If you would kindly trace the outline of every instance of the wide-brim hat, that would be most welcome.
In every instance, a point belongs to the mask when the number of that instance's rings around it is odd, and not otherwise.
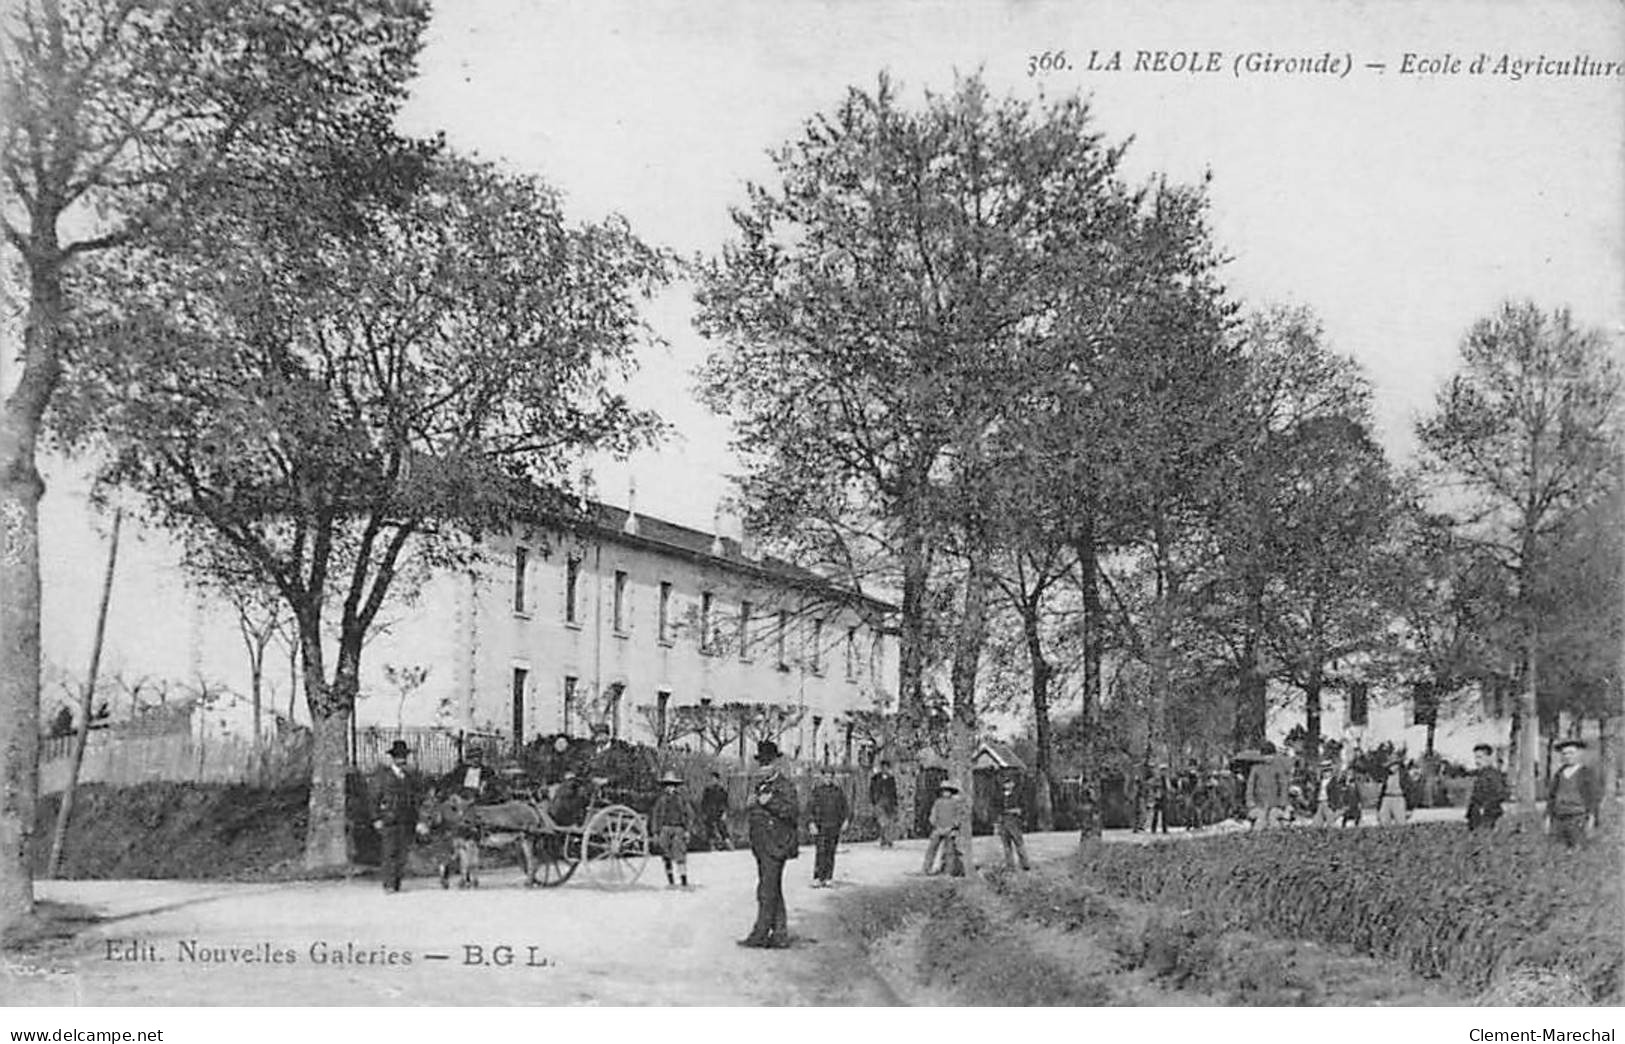
[[[659,778],[658,782],[662,785],[682,785],[685,781],[673,771],[668,771]]]
[[[949,781],[943,781],[938,786],[939,793],[943,791],[950,791],[958,793],[960,789],[959,784]]]
[[[1587,749],[1588,744],[1584,740],[1578,739],[1570,738],[1562,740],[1555,744],[1556,749],[1561,750],[1569,748]]]
[[[409,745],[404,740],[396,739],[388,749],[388,754],[392,757],[405,757],[410,755],[412,751]]]
[[[775,742],[770,740],[759,742],[755,758],[756,763],[764,765],[777,761],[781,756],[780,750]]]
[[[468,749],[465,754],[466,760],[483,760],[484,752],[482,748],[476,746]]]
[[[608,734],[612,731],[610,727],[607,723],[599,722],[593,724],[590,729],[591,734],[595,735],[604,734]]]

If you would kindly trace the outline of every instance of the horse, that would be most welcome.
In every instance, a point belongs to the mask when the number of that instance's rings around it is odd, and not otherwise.
[[[458,873],[460,888],[479,887],[480,848],[503,848],[517,845],[523,858],[527,887],[536,885],[537,862],[534,845],[537,834],[554,828],[544,810],[525,801],[513,800],[481,806],[463,795],[454,793],[442,798],[432,789],[420,809],[420,824],[431,832],[449,830],[452,834],[452,858],[441,863],[440,877],[442,888],[449,888],[454,862]]]

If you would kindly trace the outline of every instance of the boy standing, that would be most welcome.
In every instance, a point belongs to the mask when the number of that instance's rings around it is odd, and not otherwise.
[[[893,847],[897,831],[899,801],[897,783],[893,774],[890,760],[882,759],[879,770],[871,779],[869,793],[870,802],[875,811],[879,830],[879,847],[886,848]]]
[[[809,800],[810,826],[815,835],[814,887],[828,887],[833,876],[836,852],[842,830],[849,817],[849,804],[842,790],[835,780],[835,772],[826,767],[820,774],[820,780],[813,790]]]
[[[1490,744],[1480,743],[1474,747],[1475,770],[1473,786],[1467,808],[1467,822],[1470,830],[1493,829],[1503,813],[1502,806],[1508,795],[1508,789],[1504,776],[1494,763],[1494,749]]]
[[[658,836],[668,888],[678,887],[678,882],[674,878],[674,864],[680,877],[681,888],[689,888],[686,861],[688,836],[693,825],[693,815],[688,803],[681,791],[683,780],[673,772],[668,771],[660,780],[662,792],[650,813],[649,826]]]

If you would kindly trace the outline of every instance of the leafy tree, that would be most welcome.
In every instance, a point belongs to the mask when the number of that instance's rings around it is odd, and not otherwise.
[[[1621,380],[1608,338],[1600,331],[1581,328],[1565,308],[1549,313],[1528,302],[1509,302],[1471,327],[1460,347],[1460,369],[1437,395],[1435,409],[1417,427],[1425,467],[1448,510],[1457,515],[1463,535],[1492,555],[1511,580],[1512,610],[1518,626],[1520,687],[1514,787],[1521,806],[1532,809],[1536,791],[1535,760],[1540,635],[1544,629],[1543,594],[1549,580],[1555,539],[1580,513],[1600,502],[1609,490],[1619,456]]]
[[[25,937],[34,926],[27,852],[37,796],[39,685],[38,501],[44,490],[34,453],[68,357],[67,331],[80,303],[67,285],[76,268],[94,255],[134,245],[186,212],[195,194],[222,179],[240,176],[245,158],[363,137],[389,119],[410,71],[427,11],[403,0],[350,3],[323,0],[23,0],[7,6],[0,29],[0,173],[0,232],[26,291],[23,344],[0,352],[0,507],[5,545],[0,571],[0,730],[19,739],[0,750],[0,938]]]
[[[948,539],[977,509],[971,477],[982,474],[991,430],[1004,391],[1017,381],[1018,344],[1039,337],[1058,297],[1059,276],[1089,236],[1114,216],[1112,176],[1121,150],[1104,147],[1084,103],[1074,99],[1041,109],[1026,102],[991,99],[979,78],[962,79],[948,95],[929,94],[917,111],[904,107],[885,76],[872,93],[852,88],[835,111],[809,119],[799,139],[773,152],[779,184],[750,187],[748,205],[733,213],[739,238],[700,272],[701,331],[719,342],[703,376],[707,402],[734,419],[737,447],[748,464],[741,491],[756,529],[793,545],[803,558],[859,582],[875,579],[901,590],[901,712],[914,723],[924,719],[924,671],[940,643],[932,634],[930,587]],[[959,646],[966,655],[977,645],[974,625]],[[974,609],[980,579],[964,590]]]
[[[223,190],[179,229],[125,265],[95,271],[96,308],[80,324],[71,398],[62,415],[68,437],[107,444],[111,462],[103,478],[139,490],[159,521],[198,540],[215,542],[274,584],[297,623],[305,692],[315,732],[307,865],[344,863],[346,736],[358,692],[363,645],[409,564],[466,566],[478,556],[477,536],[527,517],[570,518],[572,501],[559,490],[583,450],[625,450],[653,431],[654,421],[608,390],[642,338],[636,303],[664,274],[663,261],[619,221],[569,228],[553,193],[534,181],[407,142],[384,155],[365,154],[337,162],[347,176],[323,188],[293,180],[281,192],[258,186],[252,198]],[[337,616],[334,654],[327,649],[327,612]]]

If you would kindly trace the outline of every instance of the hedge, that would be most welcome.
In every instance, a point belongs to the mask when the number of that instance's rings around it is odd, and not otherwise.
[[[1141,900],[1196,909],[1234,928],[1350,945],[1360,952],[1401,961],[1423,976],[1444,976],[1475,990],[1497,981],[1548,970],[1581,981],[1593,1003],[1619,1003],[1625,952],[1620,849],[1617,833],[1572,851],[1535,832],[1473,833],[1458,824],[1420,824],[1407,827],[1351,830],[1289,829],[1150,845],[1088,845],[1078,856],[1077,870],[1107,890]]]

